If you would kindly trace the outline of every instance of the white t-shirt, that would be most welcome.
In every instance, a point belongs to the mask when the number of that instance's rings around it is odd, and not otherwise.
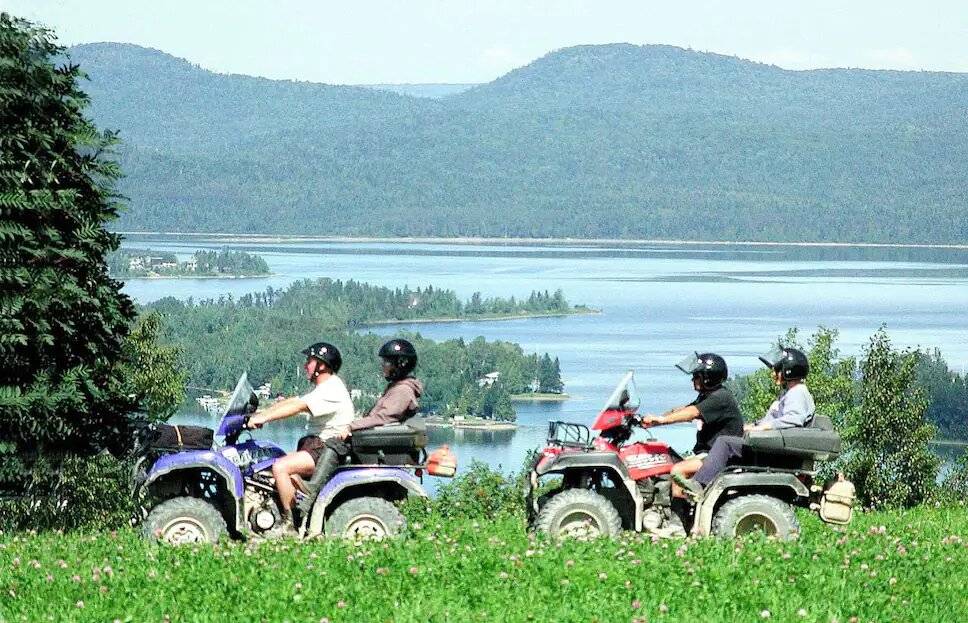
[[[306,430],[308,434],[313,434],[325,439],[332,437],[343,427],[349,425],[355,416],[354,408],[351,398],[343,381],[335,374],[301,397],[308,407],[310,412],[307,416]]]

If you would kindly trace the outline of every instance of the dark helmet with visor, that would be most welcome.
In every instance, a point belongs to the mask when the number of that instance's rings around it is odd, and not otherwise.
[[[799,380],[805,380],[809,373],[809,363],[805,354],[797,349],[778,346],[762,356],[758,359],[774,371],[780,373],[782,381]]]
[[[334,374],[338,372],[342,365],[342,357],[339,351],[334,345],[324,342],[318,342],[302,350],[301,353],[309,358],[314,358],[325,363],[328,369]]]
[[[726,362],[722,357],[714,353],[699,353],[695,352],[682,360],[676,367],[685,373],[700,379],[703,388],[709,390],[718,388],[728,378],[728,370]]]
[[[392,364],[392,369],[385,373],[387,380],[394,381],[407,377],[413,371],[417,364],[417,354],[413,345],[408,341],[404,339],[392,339],[381,346],[378,356]]]

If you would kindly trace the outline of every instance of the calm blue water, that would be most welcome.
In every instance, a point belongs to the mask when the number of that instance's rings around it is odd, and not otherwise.
[[[968,359],[968,250],[914,250],[673,245],[608,248],[587,245],[541,246],[304,242],[290,244],[245,242],[226,246],[262,254],[274,275],[255,279],[131,280],[124,290],[141,303],[167,296],[205,298],[284,287],[297,279],[324,277],[358,280],[392,287],[433,285],[448,288],[467,298],[476,290],[487,296],[526,296],[533,290],[563,290],[569,301],[602,309],[602,315],[493,322],[471,322],[383,326],[373,331],[385,335],[402,328],[436,339],[479,336],[519,342],[526,351],[548,352],[560,359],[566,390],[573,398],[565,403],[519,404],[517,432],[434,432],[432,442],[450,442],[464,465],[472,458],[515,471],[528,449],[542,445],[548,420],[559,419],[590,423],[622,373],[634,368],[644,411],[660,411],[692,400],[691,381],[672,366],[688,352],[710,350],[725,356],[733,373],[750,373],[759,365],[755,357],[793,325],[808,334],[820,325],[840,329],[842,354],[858,354],[872,333],[884,325],[897,346],[939,347],[953,369],[964,372]],[[225,244],[200,241],[154,240],[149,243],[131,237],[124,246],[173,251],[185,257],[200,248],[219,248]],[[691,446],[695,432],[690,425],[655,432],[682,450]],[[259,433],[291,446],[299,435],[298,427],[280,423]]]

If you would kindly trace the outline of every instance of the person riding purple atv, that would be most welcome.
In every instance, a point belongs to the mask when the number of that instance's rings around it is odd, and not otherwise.
[[[152,449],[154,459],[136,480],[136,494],[144,509],[143,531],[146,536],[174,544],[193,542],[214,542],[227,533],[234,537],[271,537],[285,534],[285,511],[273,475],[273,465],[287,453],[275,443],[250,438],[240,442],[241,434],[266,422],[254,414],[259,401],[244,373],[238,382],[216,431],[184,426],[190,433],[202,431],[202,435],[183,435],[179,427],[170,427],[178,443]],[[329,535],[350,538],[379,538],[401,535],[407,522],[394,503],[411,496],[427,497],[421,481],[427,462],[425,429],[405,421],[416,412],[420,383],[410,375],[417,361],[412,345],[401,339],[384,344],[384,348],[400,347],[390,355],[404,353],[404,361],[384,356],[384,376],[391,382],[369,416],[354,421],[326,443],[315,463],[316,473],[308,484],[296,479],[303,537]],[[402,401],[404,393],[412,394],[412,400]],[[397,389],[405,380],[406,392]],[[405,401],[406,409],[394,409]]]

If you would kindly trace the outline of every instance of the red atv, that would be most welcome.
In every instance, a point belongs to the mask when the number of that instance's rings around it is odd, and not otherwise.
[[[671,469],[681,458],[668,444],[653,437],[643,441],[630,441],[636,428],[644,428],[637,413],[639,403],[635,389],[633,372],[626,373],[591,427],[600,434],[592,440],[588,426],[557,421],[549,422],[548,445],[535,459],[527,486],[526,503],[531,527],[555,538],[590,538],[616,535],[622,530],[645,531],[659,536],[714,535],[731,537],[759,530],[784,539],[797,535],[800,527],[792,506],[803,506],[818,510],[824,521],[847,524],[852,516],[853,486],[842,480],[827,488],[815,485],[814,461],[836,457],[840,451],[840,438],[827,418],[819,416],[806,428],[747,433],[750,460],[727,469],[707,487],[686,527],[671,509]]]

